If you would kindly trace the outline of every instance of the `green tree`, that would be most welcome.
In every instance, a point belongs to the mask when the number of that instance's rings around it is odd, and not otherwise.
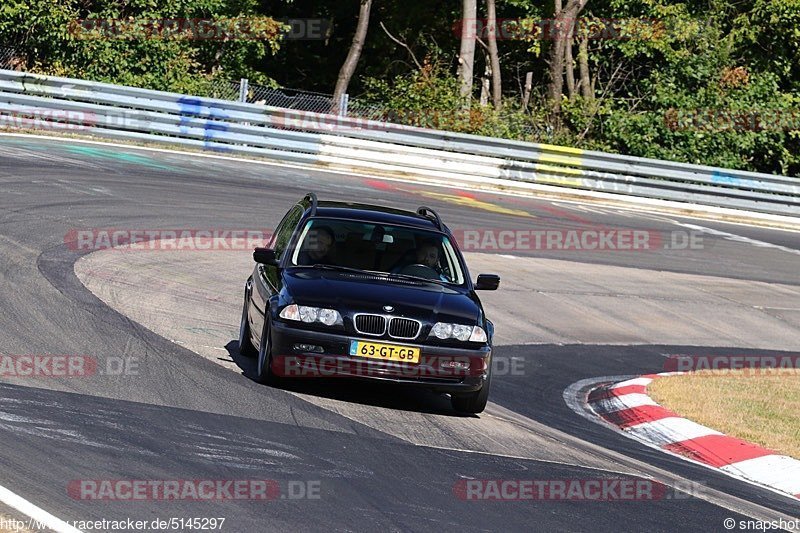
[[[51,0],[7,0],[0,8],[0,32],[6,44],[14,47],[27,58],[29,68],[43,73],[76,77],[151,88],[187,92],[198,92],[216,77],[236,78],[247,77],[262,82],[269,82],[268,76],[255,68],[265,56],[278,50],[283,27],[272,19],[257,14],[257,0],[133,0],[123,3],[113,0],[64,0],[56,3]],[[193,33],[187,19],[212,19],[222,28],[231,28],[230,24],[249,21],[251,31],[257,31],[264,39],[197,39],[201,32]],[[160,21],[184,19],[183,32],[148,31],[147,21]]]

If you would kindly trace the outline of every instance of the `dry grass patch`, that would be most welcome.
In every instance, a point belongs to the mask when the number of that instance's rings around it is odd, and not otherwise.
[[[752,375],[745,370],[724,373],[702,372],[658,378],[648,386],[648,393],[656,402],[684,417],[728,435],[754,443],[783,454],[800,459],[800,370],[782,370],[773,374]]]

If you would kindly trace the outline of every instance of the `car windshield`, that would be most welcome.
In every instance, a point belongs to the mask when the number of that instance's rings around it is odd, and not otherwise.
[[[347,220],[315,218],[308,221],[302,229],[298,242],[291,255],[290,266],[306,267],[325,266],[420,278],[428,280],[463,285],[465,278],[459,259],[449,238],[441,233],[397,225],[368,223]]]

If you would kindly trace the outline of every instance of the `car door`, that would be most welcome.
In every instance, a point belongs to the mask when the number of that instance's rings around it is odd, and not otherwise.
[[[254,271],[249,310],[250,319],[252,324],[251,329],[254,339],[254,343],[260,343],[260,339],[263,329],[264,317],[270,298],[281,290],[280,271],[279,266],[257,264]],[[297,204],[287,214],[279,225],[269,245],[275,251],[277,263],[280,264],[291,240],[293,234],[304,212],[304,208]]]

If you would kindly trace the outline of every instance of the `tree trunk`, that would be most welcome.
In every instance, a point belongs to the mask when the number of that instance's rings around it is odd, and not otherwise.
[[[522,104],[523,110],[527,110],[528,108],[533,82],[533,72],[527,72],[526,75]]]
[[[585,100],[590,101],[594,99],[593,89],[593,85],[590,80],[590,75],[588,57],[588,35],[580,35],[578,61],[579,66],[580,82],[581,94]]]
[[[548,97],[550,101],[551,111],[554,115],[559,115],[561,108],[561,100],[563,92],[565,57],[565,50],[568,43],[568,37],[578,15],[584,8],[588,0],[568,0],[566,6],[556,15],[551,34],[554,42],[551,49],[549,70],[550,74],[550,82],[548,90]]]
[[[502,107],[502,84],[500,64],[497,42],[497,28],[496,5],[495,0],[486,0],[487,4],[487,23],[488,33],[487,37],[492,73],[492,87],[493,103],[496,110],[500,111]]]
[[[574,39],[571,31],[565,47],[565,63],[566,75],[567,93],[569,98],[573,99],[576,93],[575,68],[575,63],[573,57],[573,47]]]
[[[460,88],[460,94],[463,100],[465,107],[469,107],[473,90],[473,77],[476,37],[475,32],[478,24],[477,17],[477,0],[462,0],[463,4],[461,42],[459,57],[459,66],[458,73]]]
[[[491,62],[488,52],[485,52],[484,59],[485,68],[483,77],[481,79],[480,105],[483,106],[488,105],[491,92],[492,69]]]
[[[372,0],[361,0],[358,22],[355,34],[349,51],[346,59],[339,72],[333,98],[334,113],[338,113],[341,100],[343,95],[347,93],[348,87],[357,66],[367,34]]]

